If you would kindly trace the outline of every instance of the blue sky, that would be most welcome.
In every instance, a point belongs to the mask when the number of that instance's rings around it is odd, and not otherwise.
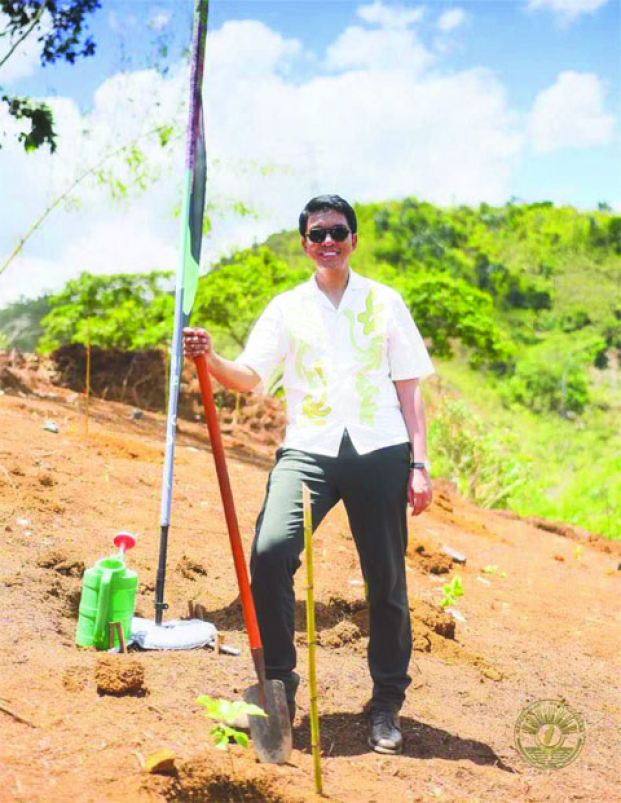
[[[511,196],[530,201],[547,199],[588,209],[605,200],[621,211],[621,173],[619,115],[621,107],[621,0],[534,0],[402,3],[340,0],[211,0],[205,96],[212,200],[222,210],[206,248],[206,261],[292,225],[300,205],[316,191],[337,191],[353,200],[368,201],[416,195],[438,203],[505,203]],[[193,4],[184,0],[105,0],[89,26],[98,48],[94,58],[41,68],[32,42],[0,72],[0,83],[11,92],[46,98],[56,112],[61,145],[55,157],[43,152],[27,157],[9,140],[0,152],[0,215],[10,223],[0,232],[0,261],[7,256],[37,214],[84,169],[115,144],[128,141],[168,115],[179,131],[179,143],[162,154],[156,144],[141,144],[152,180],[146,191],[132,193],[122,202],[112,202],[102,189],[85,183],[32,240],[0,279],[0,304],[22,293],[33,294],[53,288],[83,268],[104,272],[176,267],[176,223],[173,213],[180,187],[187,70],[183,52],[189,43]],[[242,200],[257,213],[242,219],[226,211],[233,199]],[[157,42],[167,44],[167,57],[157,53]],[[10,131],[10,121],[0,117],[0,127]]]

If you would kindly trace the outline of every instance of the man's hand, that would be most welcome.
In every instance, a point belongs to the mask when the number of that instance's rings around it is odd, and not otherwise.
[[[212,362],[213,350],[211,337],[205,329],[188,327],[183,329],[184,345],[184,356],[194,360],[203,355],[206,357],[208,365]]]
[[[432,499],[432,488],[431,479],[426,469],[411,469],[408,488],[408,501],[411,507],[411,515],[419,515],[423,512],[430,506]]]

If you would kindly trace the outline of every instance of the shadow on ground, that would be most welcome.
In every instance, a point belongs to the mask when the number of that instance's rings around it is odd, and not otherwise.
[[[494,766],[506,772],[515,773],[515,769],[504,763],[500,757],[485,743],[471,739],[463,739],[459,736],[408,717],[400,717],[404,744],[403,755],[411,758],[426,759],[438,758],[453,761],[468,760],[475,764]],[[337,713],[322,716],[320,723],[322,754],[332,756],[352,756],[367,753],[372,749],[368,746],[368,715],[364,713],[357,714]],[[303,751],[311,752],[310,727],[309,717],[305,716],[294,727],[294,746]]]

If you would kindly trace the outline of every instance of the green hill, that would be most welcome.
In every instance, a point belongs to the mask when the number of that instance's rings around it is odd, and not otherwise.
[[[606,208],[589,212],[543,204],[442,208],[411,198],[401,201],[358,206],[359,244],[351,265],[360,273],[398,287],[429,345],[440,378],[439,391],[429,392],[431,448],[435,473],[454,479],[463,491],[482,505],[510,507],[524,514],[536,514],[576,524],[620,538],[621,526],[614,513],[621,508],[621,458],[617,457],[621,406],[621,218]],[[230,357],[238,354],[251,326],[269,298],[310,275],[311,265],[301,250],[297,231],[275,234],[261,246],[239,252],[218,264],[199,284],[193,320],[212,329],[217,347]],[[98,327],[89,327],[93,344],[106,346],[106,336],[124,337],[129,349],[159,344],[171,327],[171,303],[158,300],[165,291],[146,277],[120,275],[94,280],[85,275],[49,302],[55,311],[41,322],[47,346],[84,339],[85,318],[97,316]],[[122,287],[128,317],[147,309],[142,330],[128,333],[118,309],[107,309],[112,285]],[[4,329],[11,321],[5,310]]]

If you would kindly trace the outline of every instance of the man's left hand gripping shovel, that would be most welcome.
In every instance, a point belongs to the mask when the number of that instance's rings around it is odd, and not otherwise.
[[[261,707],[268,717],[249,715],[250,730],[255,750],[261,762],[280,764],[288,761],[292,748],[291,728],[284,684],[279,680],[267,680],[265,676],[265,665],[262,645],[238,525],[210,378],[205,357],[201,356],[194,359],[197,371],[205,416],[207,422],[226,520],[239,588],[244,618],[248,634],[251,652],[259,683],[247,689],[244,699]]]

